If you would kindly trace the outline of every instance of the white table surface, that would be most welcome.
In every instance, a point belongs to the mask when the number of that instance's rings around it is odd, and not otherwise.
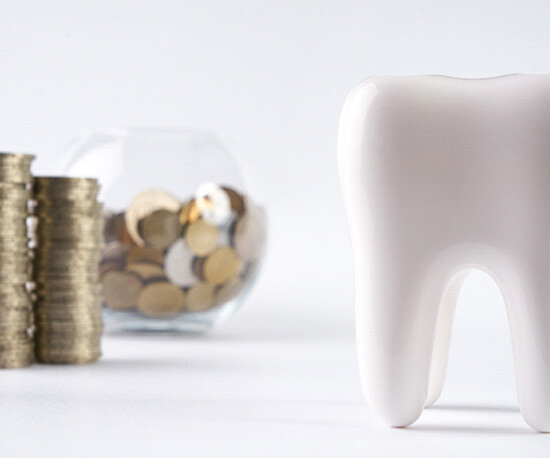
[[[211,335],[200,337],[153,335],[106,335],[103,345],[104,356],[99,363],[85,366],[36,366],[26,369],[0,372],[0,456],[60,457],[65,456],[227,456],[276,457],[419,456],[549,456],[550,437],[532,432],[523,422],[517,409],[512,387],[488,387],[480,380],[478,397],[472,396],[473,387],[464,388],[464,379],[452,372],[446,392],[436,407],[428,410],[412,428],[392,429],[381,424],[371,416],[359,386],[351,315],[332,320],[322,317],[306,326],[307,317],[292,308],[260,307],[249,304],[225,326]]]

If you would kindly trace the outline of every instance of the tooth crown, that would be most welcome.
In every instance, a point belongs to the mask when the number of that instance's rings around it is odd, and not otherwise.
[[[550,270],[550,77],[514,75],[480,80],[466,80],[437,76],[368,78],[348,95],[340,120],[338,151],[339,169],[353,247],[356,289],[357,341],[363,387],[372,411],[391,426],[407,426],[415,421],[425,406],[436,401],[443,384],[453,310],[466,268],[475,266],[488,271],[499,284],[506,302],[512,334],[520,407],[527,423],[536,430],[550,432]]]

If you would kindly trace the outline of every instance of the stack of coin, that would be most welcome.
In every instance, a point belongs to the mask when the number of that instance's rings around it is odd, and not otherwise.
[[[194,195],[181,202],[178,198],[163,190],[155,189],[146,190],[135,196],[125,212],[112,213],[106,216],[105,231],[106,244],[100,269],[106,307],[111,311],[133,313],[154,318],[171,318],[178,314],[191,313],[202,313],[235,299],[251,282],[262,256],[265,237],[265,225],[263,209],[257,206],[243,194],[227,186],[209,183],[200,187]]]
[[[101,316],[101,289],[98,277],[98,269],[103,243],[102,207],[97,201],[99,186],[97,180],[80,178],[37,177],[34,186],[38,224],[36,229],[37,245],[35,254],[33,274],[36,288],[35,319],[36,360],[46,363],[77,364],[93,362],[100,357],[100,340],[103,327]]]
[[[32,300],[27,288],[30,278],[30,254],[27,233],[28,203],[31,196],[31,180],[30,165],[35,156],[19,154],[0,153],[0,209],[2,216],[0,220],[0,368],[13,368],[27,366],[33,362],[32,321]]]

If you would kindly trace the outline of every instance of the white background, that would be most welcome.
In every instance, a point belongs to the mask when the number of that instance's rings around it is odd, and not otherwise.
[[[60,173],[55,157],[70,138],[81,130],[116,126],[191,127],[215,132],[224,144],[248,166],[253,187],[268,207],[270,219],[270,250],[262,277],[243,309],[225,326],[206,338],[106,337],[102,363],[84,368],[41,367],[0,373],[0,443],[8,455],[142,455],[243,456],[386,456],[459,456],[480,454],[491,456],[544,456],[550,449],[549,437],[531,433],[517,412],[510,343],[504,306],[497,288],[483,273],[471,275],[460,298],[454,331],[447,385],[439,407],[429,410],[411,430],[390,430],[372,418],[360,392],[353,342],[353,292],[351,256],[336,170],[335,149],[338,114],[348,91],[365,76],[376,74],[444,74],[466,77],[482,77],[508,73],[550,73],[550,5],[546,2],[420,2],[191,1],[169,2],[29,2],[0,0],[0,150],[37,152],[35,173]]]

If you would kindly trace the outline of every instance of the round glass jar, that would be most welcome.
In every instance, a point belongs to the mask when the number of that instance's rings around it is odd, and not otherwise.
[[[128,129],[86,133],[76,138],[67,148],[61,161],[67,176],[93,176],[99,179],[101,186],[100,201],[104,203],[105,243],[100,269],[104,298],[104,322],[107,330],[203,332],[230,316],[243,301],[254,283],[264,254],[266,224],[264,209],[247,193],[238,163],[211,134],[187,130]]]

